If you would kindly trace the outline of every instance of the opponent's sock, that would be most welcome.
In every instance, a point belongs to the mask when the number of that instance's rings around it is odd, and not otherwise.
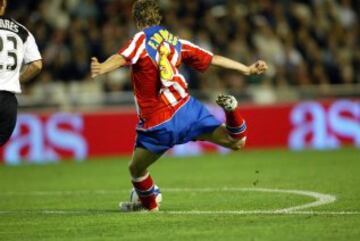
[[[226,117],[226,126],[227,130],[232,138],[241,140],[242,139],[247,136],[247,129],[246,122],[243,118],[240,112],[240,108],[236,107],[234,110],[230,111],[225,111]]]
[[[158,206],[156,202],[156,195],[154,191],[154,183],[149,173],[144,176],[139,178],[133,178],[132,182],[135,189],[143,206],[150,211],[158,208]]]

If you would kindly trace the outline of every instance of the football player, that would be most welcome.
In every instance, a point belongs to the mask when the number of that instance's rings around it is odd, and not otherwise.
[[[15,94],[21,93],[21,89],[20,82],[27,81],[36,76],[42,70],[42,59],[33,35],[22,25],[13,19],[6,17],[5,12],[7,5],[7,0],[0,0],[0,147],[6,143],[10,137],[16,125],[18,103]]]
[[[148,171],[148,167],[158,160],[164,153],[175,145],[197,140],[208,141],[238,151],[244,147],[246,140],[246,121],[242,118],[236,98],[229,95],[219,95],[216,102],[224,109],[226,116],[226,123],[222,123],[211,114],[202,103],[189,95],[186,79],[179,71],[180,65],[185,64],[200,72],[206,71],[210,65],[218,66],[223,68],[235,70],[244,75],[261,74],[267,69],[267,64],[263,61],[259,61],[249,66],[227,58],[213,54],[186,40],[179,38],[164,27],[160,25],[162,19],[158,3],[154,0],[137,0],[133,7],[133,17],[139,32],[122,48],[118,52],[101,64],[96,58],[92,58],[91,69],[93,78],[115,70],[123,66],[132,66],[132,82],[139,120],[136,130],[137,134],[135,149],[129,168],[133,185],[142,203],[122,202],[121,211],[132,211],[142,209],[153,211],[159,210],[154,189],[154,182]]]

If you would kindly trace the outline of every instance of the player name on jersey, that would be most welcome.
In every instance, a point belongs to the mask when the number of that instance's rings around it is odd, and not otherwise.
[[[8,19],[6,19],[0,18],[0,29],[3,29],[11,31],[17,33],[19,32],[19,26],[14,22]]]
[[[152,47],[153,49],[157,50],[161,43],[165,41],[166,41],[172,45],[175,46],[178,44],[178,37],[175,36],[165,29],[161,29],[158,33],[156,33],[152,36],[148,42],[148,45]]]

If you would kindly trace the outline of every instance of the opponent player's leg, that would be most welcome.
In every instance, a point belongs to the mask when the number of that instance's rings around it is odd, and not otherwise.
[[[156,201],[156,194],[154,188],[155,185],[153,180],[147,169],[155,162],[161,157],[161,154],[156,154],[141,148],[136,148],[134,152],[133,157],[129,165],[129,169],[132,179],[132,183],[138,195],[142,205],[140,206],[136,204],[127,202],[121,203],[121,211],[136,211],[139,209],[144,208],[150,211],[158,211],[158,205]]]
[[[16,98],[13,93],[5,92],[0,92],[0,147],[6,144],[7,140],[8,141],[12,134],[15,128],[17,116],[17,106],[18,106]]]
[[[245,146],[246,142],[246,138],[247,130],[246,123],[241,114],[235,97],[228,95],[219,95],[216,102],[220,106],[224,109],[226,116],[226,123],[216,129],[211,133],[200,136],[199,139],[208,141],[225,147],[234,150],[240,150]]]

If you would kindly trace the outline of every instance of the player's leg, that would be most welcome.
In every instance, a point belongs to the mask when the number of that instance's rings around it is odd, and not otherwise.
[[[220,95],[217,99],[217,103],[224,109],[226,116],[226,123],[216,129],[212,132],[201,136],[197,139],[208,141],[234,150],[239,150],[243,148],[246,143],[246,138],[247,130],[246,123],[241,114],[236,100],[233,96],[227,95]]]
[[[163,154],[159,154],[153,153],[145,149],[141,148],[136,148],[133,154],[133,158],[129,164],[129,169],[130,173],[133,178],[139,178],[144,176],[148,173],[147,168],[159,159],[162,155]]]
[[[0,91],[0,147],[6,144],[13,132],[16,124],[17,114],[17,108],[18,106],[16,98],[14,94],[8,92]]]
[[[206,141],[225,147],[236,151],[240,150],[245,146],[246,142],[246,137],[245,137],[241,139],[236,139],[231,136],[228,131],[225,124],[216,129],[211,133],[206,134],[202,135],[197,139],[199,140]]]
[[[158,211],[158,205],[156,201],[156,194],[154,188],[155,184],[150,174],[147,169],[155,162],[161,157],[161,154],[156,154],[142,148],[136,148],[134,152],[133,157],[129,165],[129,169],[132,179],[132,183],[138,195],[142,205],[141,207],[137,206],[133,203],[122,203],[120,208],[124,211],[135,211],[140,208],[144,208],[150,211]]]

